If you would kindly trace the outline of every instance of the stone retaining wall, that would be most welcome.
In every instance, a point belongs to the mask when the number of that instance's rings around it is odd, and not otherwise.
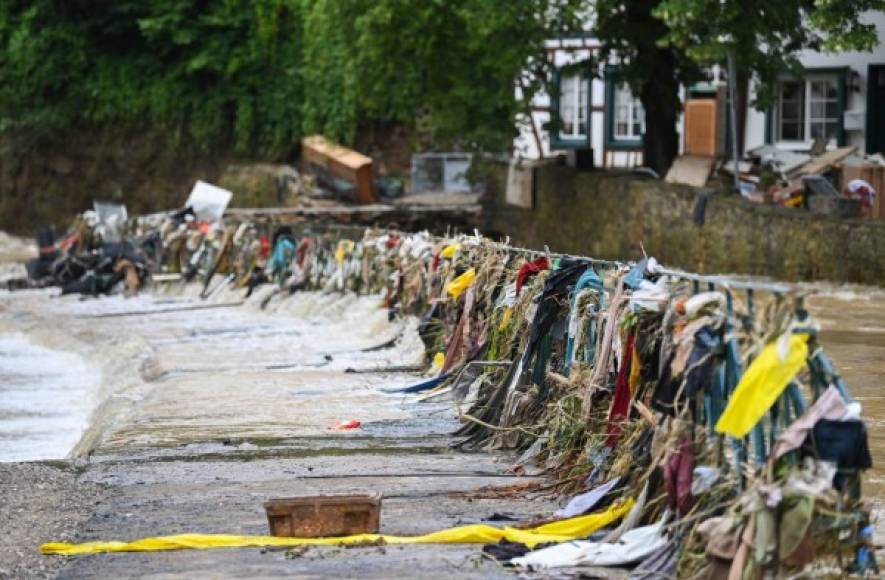
[[[786,281],[828,280],[885,286],[885,221],[849,220],[811,214],[805,210],[755,205],[736,196],[712,193],[707,200],[703,226],[692,219],[701,194],[696,190],[638,176],[611,172],[579,172],[563,166],[547,166],[536,169],[533,209],[524,209],[508,205],[505,200],[506,167],[498,165],[491,169],[480,229],[488,235],[509,236],[513,244],[542,249],[545,244],[553,251],[588,255],[597,258],[629,260],[641,257],[643,249],[667,265],[701,273],[730,273],[767,276]]]

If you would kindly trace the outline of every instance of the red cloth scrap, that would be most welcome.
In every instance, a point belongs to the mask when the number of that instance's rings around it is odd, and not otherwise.
[[[533,261],[525,263],[520,269],[517,275],[516,284],[516,295],[519,296],[522,288],[528,278],[541,272],[542,271],[549,269],[549,263],[547,257],[541,257]]]

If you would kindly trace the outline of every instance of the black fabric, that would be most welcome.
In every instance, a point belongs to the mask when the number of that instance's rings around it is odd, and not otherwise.
[[[707,204],[710,195],[706,193],[699,196],[696,201],[692,214],[692,218],[695,224],[699,226],[703,226],[705,222]]]
[[[801,449],[802,456],[811,456],[821,460],[835,462],[840,470],[864,470],[872,467],[872,463],[865,424],[861,421],[834,421],[821,419],[815,425],[807,437]],[[838,473],[834,480],[834,487],[844,491],[846,482],[852,474]]]
[[[674,356],[671,355],[665,365],[663,373],[659,377],[652,400],[652,408],[657,411],[669,414],[672,414],[677,393],[681,384],[681,380],[675,379],[671,376],[671,367]]]
[[[685,370],[685,387],[681,396],[681,402],[687,402],[693,415],[696,410],[696,395],[705,391],[712,383],[714,370],[719,363],[718,355],[721,350],[721,340],[714,330],[707,325],[698,330],[693,339],[694,343],[692,350],[687,360]],[[682,377],[672,377],[670,371],[675,352],[670,357],[665,366],[664,371],[658,379],[652,401],[652,408],[657,411],[672,414],[676,397],[682,385]]]
[[[541,341],[550,331],[562,311],[562,305],[567,303],[569,295],[577,281],[589,266],[588,262],[564,260],[560,262],[559,268],[552,272],[546,281],[532,325],[531,332],[523,360],[523,369],[527,370],[532,368],[532,363],[541,350]]]
[[[715,356],[715,352],[720,343],[712,328],[704,325],[695,335],[693,348],[689,356],[686,367],[686,396],[692,401],[697,393],[705,391],[712,384]]]
[[[249,277],[247,288],[246,298],[250,297],[256,288],[262,284],[266,283],[268,281],[263,269],[259,267],[255,267]]]
[[[487,544],[482,549],[483,553],[490,555],[496,560],[507,565],[512,565],[508,562],[512,559],[523,556],[531,551],[525,544],[502,540],[495,544]]]
[[[629,576],[629,580],[654,580],[662,578],[675,578],[679,555],[680,543],[674,540],[670,542],[654,552],[643,561],[637,567]]]

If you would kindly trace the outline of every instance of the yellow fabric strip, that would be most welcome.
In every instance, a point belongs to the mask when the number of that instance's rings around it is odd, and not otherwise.
[[[185,534],[170,536],[146,538],[130,542],[111,541],[76,544],[62,543],[45,543],[40,548],[41,554],[76,555],[115,552],[142,552],[193,549],[240,548],[251,547],[285,547],[307,545],[336,545],[383,541],[389,544],[444,544],[453,543],[476,544],[496,543],[504,539],[532,547],[544,543],[559,543],[585,537],[619,520],[627,514],[634,504],[634,500],[629,498],[623,502],[614,504],[605,511],[542,525],[532,529],[500,528],[479,524],[451,528],[420,536],[403,537],[374,534],[365,534],[334,538],[289,538],[269,536],[247,536],[216,534]]]
[[[476,278],[476,269],[471,268],[447,284],[446,290],[453,298],[457,299],[466,289],[472,285]]]
[[[462,244],[456,242],[447,246],[442,250],[441,255],[444,258],[449,259],[453,258],[458,251],[462,248]]]
[[[789,348],[785,358],[781,357],[777,341],[766,346],[750,365],[737,386],[715,428],[717,432],[727,434],[737,438],[744,438],[772,406],[790,382],[806,363],[808,352],[807,342],[810,336],[804,334],[794,334],[789,337]]]
[[[635,396],[641,379],[641,361],[639,356],[638,350],[634,344],[632,352],[630,373],[628,379],[628,385],[631,397]]]
[[[347,257],[355,248],[355,243],[351,240],[342,240],[338,243],[335,254],[335,259],[338,264],[343,264]]]

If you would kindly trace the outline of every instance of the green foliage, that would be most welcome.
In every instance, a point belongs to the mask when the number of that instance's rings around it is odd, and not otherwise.
[[[543,61],[543,41],[549,37],[581,26],[577,16],[580,0],[525,0],[508,4],[491,0],[435,0],[417,3],[411,0],[314,0],[305,3],[304,114],[306,131],[320,131],[346,141],[352,140],[358,128],[368,122],[401,124],[414,127],[438,147],[457,146],[490,150],[508,149],[514,132],[514,117],[522,105],[514,97],[515,79],[532,59]],[[541,87],[547,71],[539,71],[526,91],[526,99]]]
[[[207,148],[229,142],[242,150],[271,150],[288,147],[300,133],[299,102],[302,94],[297,60],[300,56],[300,1],[292,0],[219,1],[210,3],[184,0],[125,1],[39,0],[29,3],[8,1],[0,4],[0,41],[3,47],[0,68],[0,130],[43,136],[63,129],[85,125],[124,124],[165,131],[174,137],[185,137]]]
[[[655,13],[670,29],[662,42],[669,46],[683,50],[695,61],[706,64],[723,63],[730,51],[734,51],[737,68],[742,74],[755,77],[761,90],[757,103],[761,109],[771,102],[776,78],[785,72],[801,70],[798,59],[799,50],[810,49],[821,51],[872,50],[879,42],[875,27],[862,19],[865,12],[885,10],[885,0],[662,0]]]
[[[194,142],[207,149],[223,145],[254,153],[285,152],[305,133],[319,132],[352,143],[360,128],[376,123],[394,123],[425,128],[434,144],[496,149],[505,148],[513,134],[513,117],[521,106],[514,97],[514,81],[527,62],[543,62],[543,39],[577,26],[577,0],[527,0],[509,3],[483,0],[153,0],[0,0],[0,133],[52,138],[65,129],[116,124],[163,132],[176,140]],[[544,84],[540,65],[537,76],[525,81],[527,98]]]

